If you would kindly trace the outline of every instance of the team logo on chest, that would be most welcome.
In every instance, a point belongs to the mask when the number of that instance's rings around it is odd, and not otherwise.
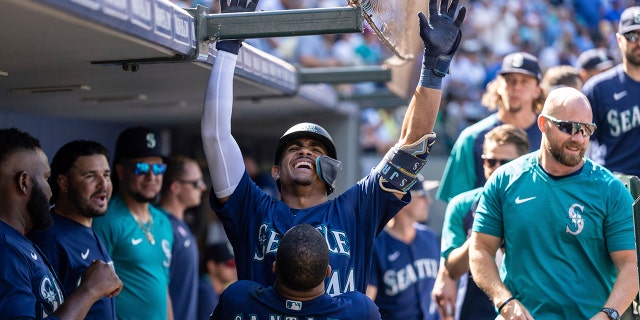
[[[578,204],[573,204],[568,211],[568,217],[570,221],[566,226],[566,232],[573,235],[578,235],[583,231],[584,225],[584,220],[582,216],[585,207]]]

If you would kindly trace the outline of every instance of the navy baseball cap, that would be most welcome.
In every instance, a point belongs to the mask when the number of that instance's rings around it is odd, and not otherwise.
[[[160,157],[166,160],[166,156],[162,152],[162,140],[160,134],[156,131],[149,128],[138,126],[140,127],[132,127],[125,130],[118,136],[115,150],[114,163],[119,163],[124,158],[158,157]]]
[[[624,10],[621,16],[619,24],[618,33],[623,34],[636,30],[640,29],[640,6],[633,6],[635,7],[630,7]]]
[[[596,70],[601,71],[613,67],[615,63],[614,59],[608,54],[606,49],[602,48],[595,48],[584,51],[580,54],[576,62],[576,67],[579,69],[592,70]]]
[[[207,245],[204,251],[204,258],[203,256],[204,261],[212,260],[218,263],[224,262],[230,265],[234,259],[234,254],[232,250],[231,245],[227,243],[214,243],[216,244]]]
[[[439,181],[437,180],[426,180],[422,174],[417,174],[416,179],[417,180],[414,184],[410,189],[410,191],[424,194],[429,191],[433,190],[439,186]]]
[[[509,73],[517,73],[524,74],[535,77],[540,82],[542,78],[541,70],[538,61],[536,57],[528,53],[524,52],[518,52],[507,55],[503,59],[502,67],[497,74],[501,75]]]

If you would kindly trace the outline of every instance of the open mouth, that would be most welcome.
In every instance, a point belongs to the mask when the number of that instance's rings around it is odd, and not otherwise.
[[[300,161],[296,163],[292,166],[296,169],[308,169],[313,170],[314,167],[312,162],[308,161]]]

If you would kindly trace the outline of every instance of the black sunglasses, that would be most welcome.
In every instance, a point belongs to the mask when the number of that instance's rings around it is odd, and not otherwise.
[[[163,163],[157,163],[151,164],[143,162],[139,162],[134,164],[134,172],[132,172],[136,175],[144,175],[148,174],[150,170],[155,175],[161,175],[165,173],[167,168],[167,165]]]
[[[624,34],[623,35],[624,37],[627,41],[631,42],[635,42],[638,40],[639,36],[637,32],[628,32]]]
[[[548,115],[542,114],[543,118],[544,117],[554,124],[563,132],[571,135],[572,136],[581,131],[582,136],[585,137],[591,136],[595,131],[597,127],[595,124],[589,124],[577,122],[559,120],[553,117]]]
[[[484,155],[481,155],[482,159],[491,167],[495,167],[498,163],[501,166],[513,160],[514,159],[504,159],[488,158]]]
[[[202,178],[195,180],[179,180],[180,183],[187,184],[191,184],[194,188],[199,189],[206,186],[206,185]]]

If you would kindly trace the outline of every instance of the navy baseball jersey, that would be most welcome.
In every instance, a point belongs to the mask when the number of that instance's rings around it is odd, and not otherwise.
[[[211,204],[222,222],[226,233],[234,249],[238,278],[252,280],[266,286],[272,284],[275,278],[272,269],[279,241],[285,232],[295,225],[306,223],[314,226],[325,236],[330,252],[331,276],[325,281],[326,292],[331,295],[357,290],[364,293],[366,288],[368,271],[370,267],[373,244],[375,237],[389,220],[411,199],[409,194],[402,201],[393,194],[382,190],[378,184],[379,175],[373,169],[370,174],[336,198],[308,209],[291,209],[283,202],[268,195],[252,182],[246,171],[237,187],[225,205],[221,207],[211,192]]]
[[[44,257],[33,243],[22,234],[2,221],[0,221],[0,285],[0,316],[4,319],[22,318],[33,319],[44,319],[53,313],[63,302],[64,298],[62,289]],[[48,319],[57,319],[55,316]]]
[[[169,292],[173,308],[174,316],[175,320],[190,320],[195,319],[197,310],[198,276],[199,266],[197,242],[189,228],[185,222],[167,213],[172,226],[174,237],[174,242],[172,250],[172,257],[170,269],[170,276]]]
[[[359,292],[350,292],[332,297],[327,294],[322,295],[309,301],[297,301],[284,298],[272,287],[264,287],[253,281],[241,280],[232,284],[223,292],[210,320],[224,320],[228,319],[241,320],[270,320],[274,319],[301,320],[345,320],[349,319],[358,320],[380,320],[380,314],[375,304],[366,296]]]
[[[640,135],[640,83],[632,79],[624,72],[621,64],[613,68],[597,75],[587,81],[582,89],[591,104],[594,122],[598,127],[591,138],[590,158],[612,171],[632,175],[640,176],[640,145],[637,140]]]
[[[431,320],[439,318],[435,303],[432,303],[431,292],[437,275],[440,255],[439,250],[440,244],[437,236],[425,226],[415,223],[416,235],[412,243],[408,244],[395,238],[384,229],[375,241],[374,256],[371,270],[369,276],[369,283],[377,288],[375,303],[379,308],[383,319],[416,319]]]
[[[92,229],[56,213],[52,209],[52,214],[54,223],[52,227],[46,230],[27,235],[42,251],[46,256],[61,282],[66,294],[70,294],[79,286],[82,275],[94,260],[101,260],[113,266],[111,259],[106,249]],[[85,319],[115,319],[115,303],[113,298],[104,297],[94,303]]]

